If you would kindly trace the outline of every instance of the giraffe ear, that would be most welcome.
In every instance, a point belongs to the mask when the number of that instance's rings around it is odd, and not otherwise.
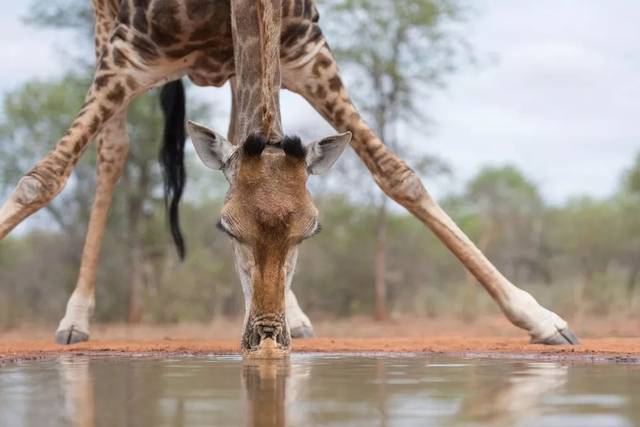
[[[314,142],[307,146],[305,160],[309,173],[318,175],[323,174],[329,170],[343,152],[350,141],[352,136],[351,132],[347,132],[322,139]]]
[[[225,138],[219,134],[202,125],[189,120],[187,124],[187,129],[190,136],[196,152],[204,164],[208,167],[215,170],[224,170],[228,161],[236,150],[236,147]]]

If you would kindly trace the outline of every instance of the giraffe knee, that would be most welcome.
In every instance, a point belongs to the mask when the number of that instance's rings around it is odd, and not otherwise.
[[[381,189],[390,197],[400,204],[408,208],[416,205],[425,200],[430,198],[419,176],[403,162],[395,158],[395,166],[390,170],[383,171],[382,173],[374,174],[374,176]]]
[[[41,180],[31,175],[26,175],[19,181],[14,192],[14,200],[20,205],[24,207],[31,207],[38,208],[46,204],[58,194],[62,188],[65,180],[52,182],[47,182],[46,186]]]
[[[20,205],[27,206],[38,203],[42,199],[46,192],[41,182],[37,179],[31,176],[23,176],[18,183],[14,195],[15,195],[15,199]]]

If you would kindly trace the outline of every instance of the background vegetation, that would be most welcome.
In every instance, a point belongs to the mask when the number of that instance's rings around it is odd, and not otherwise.
[[[486,166],[459,191],[439,200],[450,214],[507,277],[534,294],[542,302],[569,317],[592,316],[637,312],[640,302],[640,154],[630,154],[628,170],[621,176],[618,190],[602,200],[577,195],[561,204],[549,205],[541,196],[538,186],[511,165]],[[156,160],[162,124],[155,91],[133,102],[129,115],[131,143],[130,158],[114,199],[98,277],[96,317],[98,321],[207,321],[220,316],[239,316],[243,306],[228,242],[214,227],[226,183],[212,175],[199,176],[198,168],[189,167],[188,193],[181,214],[189,251],[186,262],[179,263],[165,226],[161,189],[161,175]],[[497,312],[495,306],[456,259],[422,225],[399,209],[388,207],[366,173],[346,157],[340,170],[342,186],[332,185],[317,198],[324,231],[303,244],[294,286],[304,308],[313,315],[330,316],[374,315],[378,317],[415,315],[424,316],[456,315],[469,321],[484,313]],[[465,42],[446,31],[451,22],[464,22],[464,9],[458,1],[412,0],[389,2],[357,0],[322,4],[335,26],[328,31],[355,31],[359,37],[336,37],[334,48],[346,71],[362,77],[352,90],[370,124],[428,180],[442,175],[455,177],[455,172],[440,160],[427,155],[417,159],[398,139],[394,128],[399,124],[427,120],[416,107],[416,96],[423,98],[446,82],[447,75],[455,71],[460,53],[467,60],[472,56]],[[93,193],[95,154],[91,148],[83,158],[63,194],[30,226],[0,242],[0,327],[11,327],[26,321],[58,322],[74,286]],[[4,96],[0,121],[0,193],[2,201],[20,177],[65,130],[81,103],[91,75],[91,20],[87,2],[75,0],[35,3],[28,21],[33,25],[75,29],[87,64],[56,80],[30,82]],[[429,61],[411,54],[410,44],[420,39],[431,53]],[[212,114],[206,106],[189,102],[190,118]]]

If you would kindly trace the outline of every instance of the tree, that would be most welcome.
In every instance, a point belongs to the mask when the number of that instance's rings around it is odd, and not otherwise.
[[[374,129],[383,141],[402,156],[407,144],[398,138],[397,127],[401,124],[411,124],[425,119],[423,103],[429,91],[442,85],[445,79],[454,69],[457,48],[465,44],[448,29],[448,24],[462,17],[462,9],[458,0],[357,0],[337,1],[333,0],[326,3],[329,18],[325,21],[327,32],[334,34],[329,38],[337,42],[333,47],[335,56],[355,78],[352,87],[354,99],[362,111],[370,120]],[[374,258],[375,284],[375,304],[374,317],[380,321],[387,317],[386,297],[387,247],[387,198],[376,189],[377,218],[375,222],[376,246]],[[420,172],[435,173],[443,163],[430,156],[424,156],[413,165]],[[364,180],[362,172],[358,178],[360,183]]]
[[[616,196],[616,201],[620,211],[619,213],[623,229],[626,231],[623,240],[622,238],[621,260],[628,270],[627,279],[627,289],[629,298],[633,299],[633,295],[640,277],[640,152],[636,156],[632,165],[623,175],[621,186],[620,190]]]
[[[622,190],[640,198],[640,151],[636,156],[632,165],[623,175],[622,182]]]
[[[600,292],[609,289],[607,275],[619,252],[620,243],[626,233],[620,220],[619,211],[615,203],[610,199],[598,200],[588,197],[579,197],[571,200],[564,206],[555,212],[554,224],[548,228],[554,236],[555,244],[561,254],[565,255],[566,260],[582,278],[574,287],[574,301],[576,314],[580,316],[584,312],[586,305],[586,292]]]

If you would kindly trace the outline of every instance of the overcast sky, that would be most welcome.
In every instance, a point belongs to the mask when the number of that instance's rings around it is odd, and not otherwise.
[[[470,177],[484,165],[510,163],[516,165],[538,184],[547,200],[559,202],[576,193],[603,196],[611,193],[618,183],[620,175],[640,149],[640,1],[562,0],[516,0],[470,2],[476,7],[472,20],[465,25],[464,32],[480,59],[480,65],[466,67],[447,80],[448,87],[432,96],[427,108],[433,121],[425,130],[408,129],[404,132],[416,149],[438,155],[453,165],[458,184]],[[3,12],[0,18],[0,94],[33,77],[47,78],[59,75],[72,64],[60,59],[58,51],[73,44],[72,35],[53,31],[36,31],[20,22],[30,1],[0,0]],[[286,94],[282,101],[285,131],[294,131],[301,126],[318,123],[318,136],[328,129],[320,124],[321,119],[293,95]],[[226,89],[198,90],[198,95],[213,103],[219,113],[215,123],[221,129],[226,121],[228,98]],[[435,188],[435,194],[442,194],[447,189]]]

